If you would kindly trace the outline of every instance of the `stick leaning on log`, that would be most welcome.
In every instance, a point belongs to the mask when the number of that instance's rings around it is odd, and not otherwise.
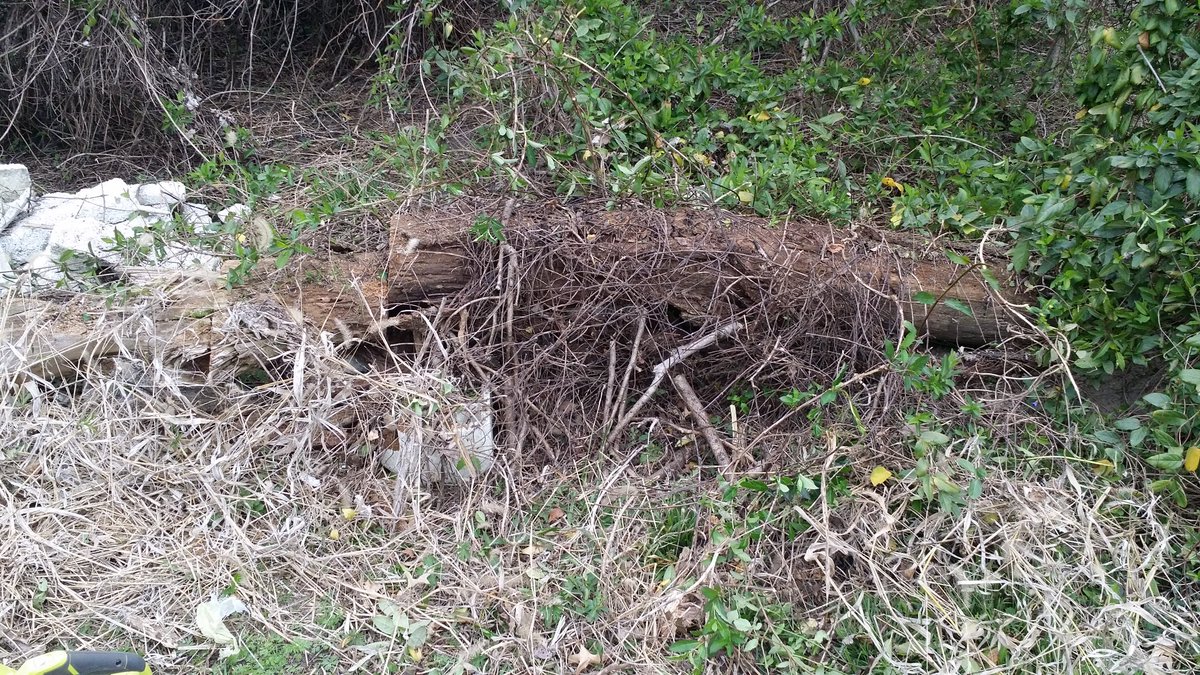
[[[730,335],[743,328],[743,324],[739,319],[722,325],[710,333],[674,351],[670,357],[656,365],[653,370],[654,376],[651,383],[641,396],[618,421],[606,435],[605,446],[622,431],[656,392],[668,374],[669,370],[694,354],[712,345],[719,339]],[[702,413],[696,420],[702,426],[708,423]],[[694,391],[688,386],[691,396],[698,402]],[[717,456],[719,461],[724,452],[723,446]],[[726,454],[724,464],[728,465],[728,458]],[[686,398],[686,394],[681,390],[682,395]],[[694,417],[696,411],[692,410]]]

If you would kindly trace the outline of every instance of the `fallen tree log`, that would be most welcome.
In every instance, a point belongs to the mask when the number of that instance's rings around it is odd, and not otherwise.
[[[745,280],[774,280],[773,288],[794,289],[867,287],[893,298],[906,317],[937,343],[974,346],[998,343],[1016,334],[1016,313],[1030,299],[1011,289],[1003,260],[987,260],[964,266],[951,261],[941,246],[915,236],[888,236],[865,229],[837,229],[824,222],[804,221],[770,225],[765,220],[698,211],[657,212],[648,219],[645,211],[613,212],[593,211],[548,222],[544,213],[515,214],[504,226],[516,238],[514,254],[520,256],[520,240],[533,233],[567,247],[582,248],[616,279],[650,275],[662,279],[657,290],[662,299],[691,316],[711,316],[736,309],[711,302]],[[400,213],[393,219],[388,266],[387,302],[396,305],[431,303],[460,291],[477,280],[477,252],[467,235],[473,221],[471,213],[450,214],[439,212]],[[747,283],[741,298],[743,304],[759,300],[762,291]]]
[[[588,257],[614,280],[640,277],[658,299],[677,308],[684,316],[720,318],[770,294],[865,288],[887,297],[935,342],[968,346],[996,343],[1014,335],[1014,309],[1029,300],[1004,286],[992,289],[982,273],[986,266],[1002,283],[1007,277],[993,260],[965,267],[950,261],[941,247],[913,236],[902,242],[861,229],[838,229],[821,222],[799,221],[770,225],[761,219],[695,211],[592,211],[581,213],[533,211],[515,214],[504,224],[510,261],[520,261],[523,244],[535,241]],[[469,231],[477,212],[467,209],[401,213],[392,220],[390,248],[384,252],[313,256],[279,273],[268,260],[249,286],[227,291],[219,275],[199,274],[161,284],[153,275],[131,275],[131,281],[158,289],[150,296],[116,302],[84,298],[61,300],[13,299],[0,314],[0,342],[8,347],[0,358],[3,372],[54,373],[85,359],[154,349],[179,367],[230,365],[241,356],[225,336],[232,308],[246,303],[277,308],[281,319],[300,321],[343,340],[382,336],[397,310],[433,306],[481,283],[480,262],[498,249],[474,241]],[[241,326],[244,338],[269,344],[270,328]],[[933,307],[918,300],[939,299]]]

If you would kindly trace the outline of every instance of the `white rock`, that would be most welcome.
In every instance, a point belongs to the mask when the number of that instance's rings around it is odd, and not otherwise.
[[[31,189],[31,180],[28,168],[20,164],[5,164],[0,166],[0,199],[9,199],[23,192]]]
[[[22,213],[28,206],[32,192],[31,179],[27,168],[19,164],[0,165],[0,232]]]
[[[185,202],[187,190],[183,183],[176,181],[164,181],[159,183],[145,184],[134,186],[134,197],[136,202],[144,206],[161,206],[172,207]]]
[[[12,273],[12,267],[9,258],[2,248],[0,251],[0,291],[6,290],[11,287],[16,277]]]
[[[66,276],[62,266],[53,259],[49,253],[43,252],[28,262],[22,267],[22,271],[28,273],[28,277],[21,291],[25,292],[38,289],[55,287]]]
[[[48,224],[30,224],[28,217],[18,222],[7,231],[0,235],[0,250],[7,254],[12,263],[19,267],[26,264],[47,248],[52,229]]]
[[[217,217],[220,222],[228,226],[243,224],[251,213],[251,209],[247,206],[243,204],[235,204],[218,212]]]
[[[73,251],[80,254],[91,255],[110,264],[118,264],[122,262],[120,252],[114,252],[111,241],[118,232],[124,236],[132,237],[136,226],[146,227],[146,221],[139,217],[112,225],[96,219],[87,217],[81,217],[60,222],[52,232],[45,251],[53,258],[66,251]]]
[[[38,200],[34,205],[35,212],[30,217],[42,215],[48,217],[53,216],[59,218],[88,219],[112,224],[126,221],[139,212],[149,209],[168,215],[170,211],[161,207],[143,207],[133,199],[134,188],[120,179],[112,179],[91,188],[87,188],[74,193],[50,193]]]
[[[213,223],[212,216],[208,208],[202,205],[193,203],[183,203],[180,207],[182,217],[184,221],[195,230],[211,230]]]
[[[172,243],[165,246],[165,254],[153,261],[156,266],[177,269],[201,269],[209,271],[216,271],[220,269],[222,264],[221,258],[182,244]]]
[[[212,215],[204,205],[186,202],[186,186],[177,181],[129,185],[118,178],[72,193],[54,193],[28,200],[29,211],[0,236],[0,254],[29,273],[30,285],[36,288],[58,283],[70,271],[86,271],[88,256],[120,268],[132,262],[170,269],[202,269],[213,271],[220,269],[221,259],[183,243],[169,243],[161,253],[154,248],[155,233],[176,218],[176,213],[193,228],[206,230],[213,227]],[[27,171],[18,165],[0,168],[0,197],[26,186],[30,190]],[[121,238],[136,239],[132,247],[120,246]],[[138,255],[134,260],[129,259],[130,252]],[[148,251],[150,260],[144,260]]]

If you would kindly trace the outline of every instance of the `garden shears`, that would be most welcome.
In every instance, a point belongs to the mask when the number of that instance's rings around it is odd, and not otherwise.
[[[34,657],[16,669],[0,664],[0,675],[151,675],[151,671],[142,657],[136,654],[120,652],[76,651],[54,651]]]

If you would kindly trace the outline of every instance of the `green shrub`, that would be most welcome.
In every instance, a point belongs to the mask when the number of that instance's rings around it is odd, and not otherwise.
[[[546,0],[470,37],[462,46],[430,48],[421,64],[432,91],[444,92],[443,130],[467,128],[476,152],[487,159],[476,183],[511,190],[549,184],[561,195],[632,196],[662,204],[685,201],[749,209],[768,216],[809,215],[844,223],[866,219],[936,233],[1009,242],[1014,270],[1026,273],[1044,296],[1034,312],[1045,325],[1069,336],[1078,374],[1105,373],[1161,359],[1174,375],[1112,454],[1134,446],[1162,470],[1183,467],[1200,401],[1195,378],[1200,322],[1196,317],[1196,254],[1200,225],[1192,221],[1200,191],[1200,139],[1195,124],[1200,105],[1199,8],[1177,0],[1140,0],[1134,7],[1072,0],[1018,0],[963,8],[954,3],[866,0],[847,10],[781,16],[747,0],[697,14],[688,28],[663,35],[640,5],[619,0]]]

